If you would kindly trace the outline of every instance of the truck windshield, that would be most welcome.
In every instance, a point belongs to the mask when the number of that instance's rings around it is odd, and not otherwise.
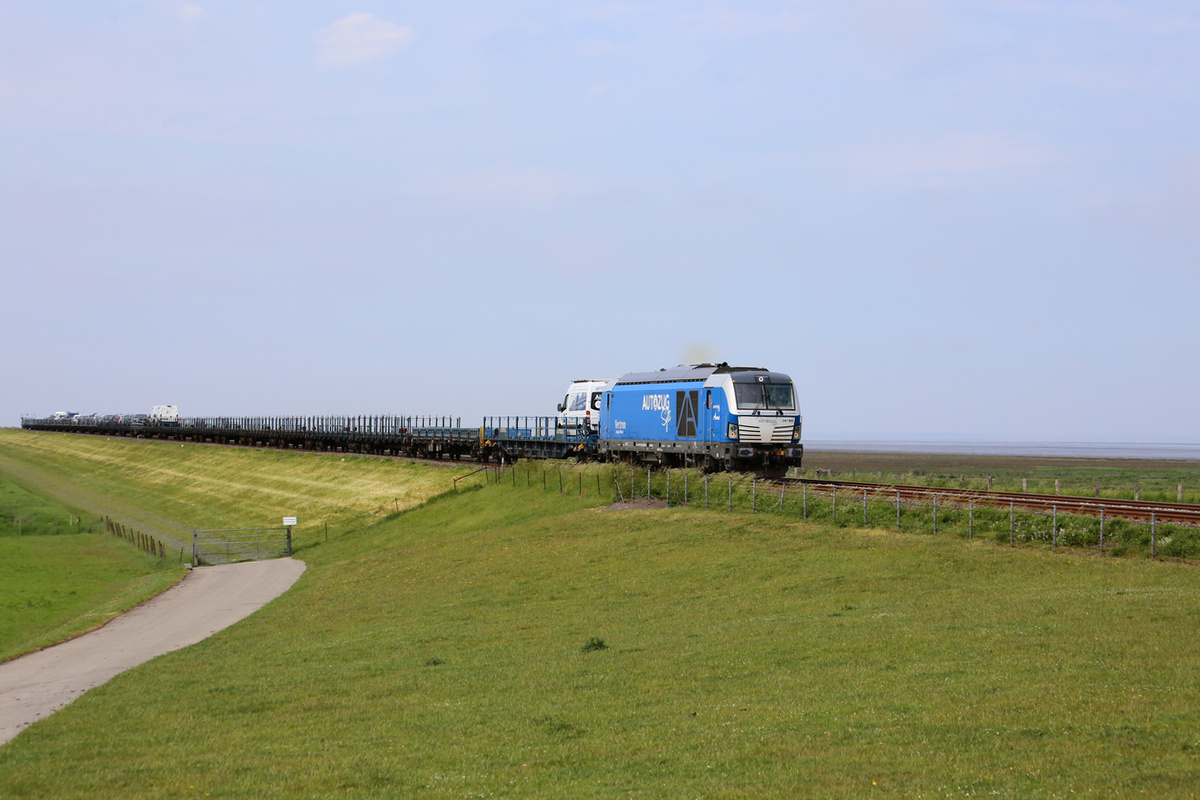
[[[734,383],[735,395],[738,409],[742,411],[768,410],[794,411],[795,405],[792,384],[772,383]]]

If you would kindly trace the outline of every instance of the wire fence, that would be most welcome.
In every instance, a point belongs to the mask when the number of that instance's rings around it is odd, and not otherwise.
[[[102,519],[107,531],[126,540],[135,546],[144,551],[162,558],[166,558],[166,548],[162,541],[150,535],[143,533],[105,516]]]
[[[594,498],[613,503],[634,503],[719,510],[729,513],[764,514],[834,526],[885,529],[912,533],[986,539],[1012,546],[1042,542],[1052,547],[1087,548],[1106,555],[1143,554],[1155,558],[1200,558],[1200,528],[1187,524],[1163,522],[1153,510],[1145,519],[1108,512],[1070,513],[1068,504],[1047,503],[1045,509],[1024,509],[1014,500],[1000,506],[983,504],[974,499],[932,492],[922,497],[905,496],[899,491],[889,492],[822,482],[795,483],[766,480],[746,474],[723,473],[711,474],[696,470],[622,464],[610,467],[564,464],[522,462],[512,466],[484,471],[485,482]]]

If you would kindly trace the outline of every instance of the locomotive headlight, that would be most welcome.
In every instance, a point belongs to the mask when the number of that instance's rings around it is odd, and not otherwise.
[[[799,441],[801,437],[801,424],[798,420],[794,426],[792,436],[793,440]]]
[[[737,441],[739,437],[738,425],[732,422],[728,424],[727,434],[730,441]]]

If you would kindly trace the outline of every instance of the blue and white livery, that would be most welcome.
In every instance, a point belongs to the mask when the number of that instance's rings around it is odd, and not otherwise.
[[[732,367],[724,363],[688,365],[647,373],[627,373],[606,387],[601,401],[598,452],[602,458],[649,461],[665,464],[694,465],[710,469],[755,469],[778,474],[802,463],[801,419],[790,377],[755,367]]]

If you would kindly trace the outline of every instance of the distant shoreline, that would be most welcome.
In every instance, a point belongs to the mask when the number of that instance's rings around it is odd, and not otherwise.
[[[1060,442],[964,442],[942,441],[862,440],[806,440],[805,449],[816,452],[826,451],[982,455],[1047,456],[1059,457],[1104,458],[1200,460],[1200,443],[1182,444],[1163,444]]]

